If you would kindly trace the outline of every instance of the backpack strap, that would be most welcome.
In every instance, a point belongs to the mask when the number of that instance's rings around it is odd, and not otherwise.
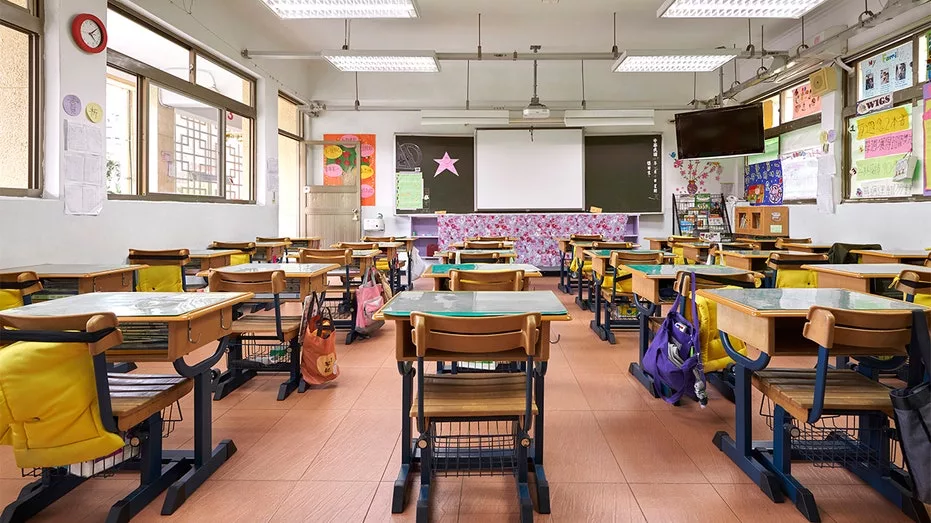
[[[910,363],[908,377],[908,386],[912,387],[916,386],[926,379],[926,377],[931,370],[931,337],[929,337],[929,332],[926,312],[923,310],[913,310],[912,340],[908,347]]]

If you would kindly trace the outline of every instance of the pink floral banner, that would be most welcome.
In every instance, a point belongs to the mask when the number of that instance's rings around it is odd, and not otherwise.
[[[439,241],[441,248],[448,248],[450,244],[462,241],[469,237],[484,236],[508,236],[518,238],[514,249],[518,252],[516,262],[532,264],[542,268],[559,267],[559,252],[555,237],[568,237],[572,234],[603,234],[606,239],[619,241],[623,241],[626,234],[637,235],[636,222],[631,223],[632,227],[628,231],[628,214],[600,214],[578,213],[576,214],[486,214],[438,215]]]

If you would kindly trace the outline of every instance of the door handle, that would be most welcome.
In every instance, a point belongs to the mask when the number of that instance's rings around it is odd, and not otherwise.
[[[352,210],[353,216],[353,221],[359,221],[360,219],[360,213],[359,209],[354,209]]]

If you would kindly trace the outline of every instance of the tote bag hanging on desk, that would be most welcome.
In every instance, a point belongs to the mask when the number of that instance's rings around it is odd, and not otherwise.
[[[920,333],[918,347],[910,347],[910,366],[918,366],[912,371],[907,388],[893,389],[890,393],[894,411],[896,426],[901,442],[902,451],[913,485],[914,497],[926,504],[931,504],[931,384],[928,379],[928,370],[931,366],[931,342],[926,335],[928,331],[927,318],[923,311],[916,311],[913,315],[913,329]],[[924,372],[920,373],[923,362]]]
[[[356,324],[355,329],[357,333],[367,336],[373,333],[384,325],[384,321],[374,320],[374,314],[386,303],[386,298],[390,297],[390,290],[383,276],[373,267],[369,267],[365,274],[361,285],[356,291]],[[375,280],[380,279],[380,283]]]
[[[304,381],[312,385],[318,385],[335,379],[339,376],[339,371],[335,346],[334,325],[328,309],[323,306],[323,298],[314,292],[305,298],[300,334],[301,352],[301,374]]]

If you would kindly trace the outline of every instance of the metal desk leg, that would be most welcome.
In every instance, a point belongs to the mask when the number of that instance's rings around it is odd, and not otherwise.
[[[398,370],[402,377],[401,436],[401,466],[398,477],[394,484],[392,499],[392,513],[403,513],[413,477],[414,457],[414,446],[411,431],[411,425],[410,410],[412,403],[413,384],[415,372],[411,362],[398,362]]]
[[[174,361],[174,369],[183,376],[193,378],[194,412],[194,445],[193,454],[189,451],[171,454],[178,455],[193,467],[184,476],[169,487],[161,513],[163,515],[173,514],[199,486],[203,484],[212,474],[236,452],[236,448],[231,439],[223,440],[217,447],[212,449],[212,427],[211,368],[219,361],[226,350],[229,338],[228,336],[221,339],[214,354],[208,358],[192,366],[187,364],[182,358]]]
[[[535,399],[537,404],[538,412],[534,420],[534,429],[533,446],[531,456],[531,464],[535,476],[537,496],[538,512],[542,514],[547,514],[551,513],[550,504],[550,491],[544,468],[544,427],[545,399],[545,376],[547,369],[547,362],[538,362],[535,371],[536,376],[535,383]]]
[[[639,341],[639,361],[630,363],[628,370],[655,399],[659,397],[655,389],[653,379],[649,374],[644,371],[642,364],[644,356],[649,346],[650,341],[649,337],[650,333],[648,318],[658,313],[661,307],[646,300],[641,301],[638,295],[634,294],[634,304],[638,311],[638,316],[640,332]]]
[[[559,283],[557,289],[567,294],[571,292],[570,287],[568,283],[568,276],[567,267],[565,261],[565,253],[560,250],[560,262]]]
[[[600,286],[601,288],[601,280],[597,278],[593,271],[592,279],[596,282],[594,289],[598,290],[594,296],[594,319],[590,321],[590,327],[599,337],[603,341],[607,340],[606,329],[608,324],[602,325],[601,318],[601,312],[603,304],[601,297]],[[607,304],[604,304],[606,310],[608,309]]]
[[[405,270],[407,278],[407,285],[406,290],[413,290],[412,283],[412,277],[411,273],[412,269],[412,251],[407,251],[407,259],[406,270]]]
[[[583,310],[590,310],[590,306],[589,299],[584,297],[584,273],[582,269],[584,262],[580,261],[578,272],[578,292],[576,300],[576,304]]]

